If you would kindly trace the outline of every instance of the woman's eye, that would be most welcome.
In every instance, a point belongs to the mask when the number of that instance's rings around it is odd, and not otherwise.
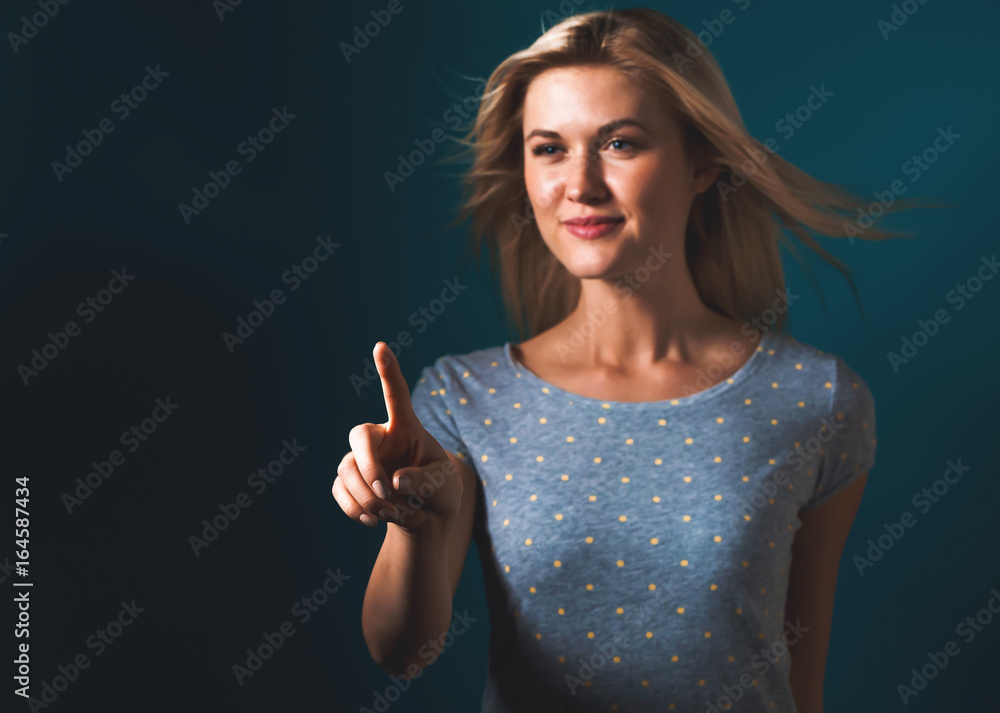
[[[537,156],[541,155],[550,156],[555,154],[548,151],[549,149],[558,150],[557,146],[550,144],[545,144],[534,148],[532,151],[533,154]]]
[[[634,145],[630,141],[623,139],[612,139],[609,143],[609,145],[616,144],[623,144],[627,145],[627,148],[634,148]],[[622,148],[621,146],[617,148]]]

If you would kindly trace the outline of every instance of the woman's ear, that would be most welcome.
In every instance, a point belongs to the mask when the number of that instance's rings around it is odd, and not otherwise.
[[[720,169],[706,166],[704,167],[696,167],[692,175],[690,183],[692,193],[699,194],[706,190],[716,181],[720,173]]]

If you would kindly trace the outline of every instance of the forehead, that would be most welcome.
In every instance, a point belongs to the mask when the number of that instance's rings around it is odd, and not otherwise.
[[[524,102],[524,128],[528,131],[538,128],[553,130],[595,128],[615,119],[628,116],[639,120],[648,126],[667,121],[665,106],[639,80],[608,66],[574,66],[546,70],[529,83]]]

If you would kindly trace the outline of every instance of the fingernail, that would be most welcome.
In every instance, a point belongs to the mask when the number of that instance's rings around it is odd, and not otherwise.
[[[386,508],[381,509],[379,514],[382,519],[388,521],[394,522],[395,518],[392,512]]]
[[[372,487],[377,496],[382,499],[387,499],[390,495],[388,489],[384,483],[380,480],[375,480],[372,485]]]
[[[410,477],[406,475],[399,475],[398,478],[398,485],[397,490],[402,490],[409,489],[411,482]]]
[[[370,527],[377,525],[378,520],[374,517],[368,513],[364,513],[360,515],[360,519],[362,523]]]

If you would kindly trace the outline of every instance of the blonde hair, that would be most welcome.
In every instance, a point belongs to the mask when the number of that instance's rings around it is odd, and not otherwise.
[[[606,65],[637,79],[666,101],[682,128],[690,160],[721,170],[716,184],[693,199],[684,241],[687,263],[702,302],[719,313],[745,322],[767,310],[785,287],[779,252],[779,240],[804,267],[826,310],[818,284],[795,244],[781,232],[785,227],[844,275],[864,315],[857,289],[847,267],[821,247],[807,231],[844,238],[857,210],[870,203],[837,186],[814,178],[776,154],[748,133],[720,67],[693,32],[675,20],[649,8],[591,11],[566,18],[545,32],[529,47],[510,55],[493,71],[486,84],[473,125],[458,142],[464,148],[457,158],[472,154],[472,163],[462,179],[467,192],[453,225],[471,217],[473,237],[468,249],[479,259],[486,248],[495,279],[499,278],[508,318],[521,336],[538,334],[563,320],[577,305],[581,283],[551,253],[532,218],[523,175],[523,106],[527,87],[537,75],[551,68],[585,65]],[[864,240],[879,240],[908,234],[856,228]],[[917,205],[920,199],[896,198],[886,212]],[[787,316],[781,311],[774,327],[781,330]]]

